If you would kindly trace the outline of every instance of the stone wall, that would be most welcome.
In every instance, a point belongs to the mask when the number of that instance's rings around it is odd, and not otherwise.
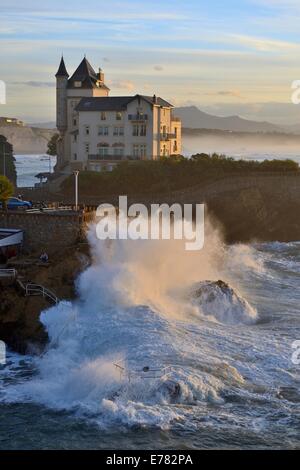
[[[81,212],[56,213],[45,213],[7,212],[7,213],[0,211],[0,228],[11,228],[24,230],[24,248],[26,251],[45,250],[49,253],[54,252],[58,249],[70,247],[79,241],[84,240],[87,224],[94,218],[92,213],[85,214]]]

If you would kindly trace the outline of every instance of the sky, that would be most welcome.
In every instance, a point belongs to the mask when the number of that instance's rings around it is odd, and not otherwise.
[[[7,105],[0,105],[0,115],[14,116],[29,122],[55,121],[55,76],[62,52],[68,71],[71,75],[85,55],[97,71],[99,66],[104,70],[106,83],[111,89],[111,95],[124,95],[137,93],[162,96],[176,106],[187,106],[194,105],[207,112],[218,115],[239,115],[248,119],[265,120],[283,124],[300,123],[300,107],[291,103],[291,82],[300,79],[300,0],[104,0],[42,0],[0,0],[0,79],[6,83],[7,95]]]

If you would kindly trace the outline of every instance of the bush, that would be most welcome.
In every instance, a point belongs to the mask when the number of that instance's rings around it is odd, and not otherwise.
[[[130,162],[123,162],[116,166],[112,172],[100,172],[102,173],[84,171],[79,173],[79,188],[80,194],[92,196],[111,194],[129,194],[165,192],[186,188],[202,182],[213,180],[227,174],[237,174],[248,175],[254,172],[299,172],[299,165],[291,160],[254,161],[238,160],[218,154],[209,155],[202,153],[194,155],[190,158],[179,156],[157,160]],[[70,176],[63,184],[63,191],[70,194],[74,187],[74,177]]]

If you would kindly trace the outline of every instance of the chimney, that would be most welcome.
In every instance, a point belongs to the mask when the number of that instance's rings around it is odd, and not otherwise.
[[[156,104],[157,104],[157,98],[155,94],[153,96],[153,103]]]
[[[104,74],[101,68],[99,68],[98,75],[98,79],[100,82],[104,82]]]

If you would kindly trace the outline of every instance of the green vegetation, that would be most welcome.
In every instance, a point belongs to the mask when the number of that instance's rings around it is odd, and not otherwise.
[[[13,155],[13,148],[11,144],[7,142],[7,139],[2,135],[0,135],[0,175],[2,174],[3,176],[5,170],[5,174],[15,186],[16,184],[16,180],[17,178],[15,164],[15,159]]]
[[[49,141],[48,144],[47,154],[51,156],[56,156],[57,154],[57,142],[59,138],[59,134],[57,133],[53,135]]]
[[[14,187],[10,180],[6,177],[4,175],[0,175],[0,202],[5,211],[7,207],[7,201],[13,196],[14,192]]]
[[[217,154],[209,155],[203,153],[194,155],[189,159],[181,156],[177,157],[165,158],[155,161],[122,162],[111,172],[80,172],[79,179],[79,187],[80,193],[89,196],[94,196],[108,194],[162,193],[187,188],[202,182],[213,181],[228,174],[251,175],[251,173],[260,173],[273,172],[284,173],[299,172],[299,167],[297,163],[291,160],[254,161],[238,160]],[[71,194],[74,187],[74,177],[70,176],[63,184],[63,192]]]

